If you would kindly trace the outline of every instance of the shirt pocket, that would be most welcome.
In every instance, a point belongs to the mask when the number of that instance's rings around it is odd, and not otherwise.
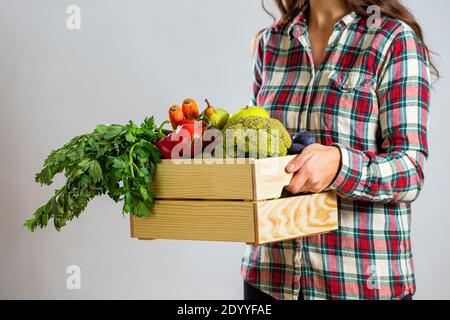
[[[364,93],[369,93],[374,91],[374,82],[373,78],[371,74],[359,71],[342,72],[334,71],[329,74],[329,79],[331,84],[331,88],[337,90],[342,94],[346,94],[350,96],[353,94]]]
[[[376,92],[374,88],[375,84],[374,77],[370,73],[359,70],[350,70],[348,71],[333,71],[329,73],[328,78],[329,79],[328,88],[324,95],[323,112],[322,125],[341,138],[355,143],[354,147],[363,148],[368,148],[373,146],[376,140],[376,133],[378,122],[378,101]]]

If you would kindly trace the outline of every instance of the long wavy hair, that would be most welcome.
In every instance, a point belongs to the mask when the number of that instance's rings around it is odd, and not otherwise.
[[[372,14],[367,12],[367,8],[372,5],[377,5],[380,9],[381,15],[401,20],[410,26],[414,31],[422,42],[428,55],[431,56],[432,53],[426,44],[424,38],[423,30],[411,12],[398,0],[346,0],[349,7],[359,15],[366,18]],[[309,4],[309,0],[273,0],[280,13],[280,16],[277,22],[281,25],[285,25],[293,21],[294,18]],[[438,79],[440,75],[439,71],[433,62],[430,62],[431,71],[434,76]],[[265,0],[261,0],[264,11],[268,13],[275,21],[277,20],[273,14],[268,10],[265,4]]]

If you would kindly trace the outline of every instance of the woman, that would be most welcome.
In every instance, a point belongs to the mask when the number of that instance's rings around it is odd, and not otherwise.
[[[307,130],[315,134],[319,143],[306,148],[286,169],[295,174],[289,187],[291,192],[318,192],[329,187],[338,193],[340,230],[329,234],[273,244],[247,247],[242,266],[245,299],[411,299],[416,291],[410,240],[411,202],[417,198],[422,188],[424,178],[423,169],[428,155],[427,132],[431,68],[437,74],[436,70],[429,61],[429,51],[423,40],[421,28],[406,8],[398,0],[275,0],[281,14],[281,20],[261,33],[256,43],[253,104],[267,107],[273,116],[283,122],[292,134],[301,130]],[[379,19],[372,15],[378,8],[381,14]]]

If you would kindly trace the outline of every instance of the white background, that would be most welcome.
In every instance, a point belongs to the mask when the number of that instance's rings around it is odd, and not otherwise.
[[[128,217],[122,217],[120,207],[106,198],[95,200],[79,220],[72,223],[59,233],[50,228],[32,234],[20,225],[51,196],[53,188],[42,188],[34,183],[34,177],[49,151],[60,146],[74,135],[89,131],[98,123],[123,123],[131,119],[138,122],[149,115],[155,115],[159,121],[164,120],[169,106],[190,95],[201,101],[206,97],[215,104],[233,111],[246,104],[249,99],[252,68],[251,39],[255,32],[272,22],[262,10],[258,0],[170,0],[164,1],[126,0],[0,0],[0,298],[67,298],[109,299],[114,298],[183,299],[241,299],[242,287],[239,270],[244,246],[240,244],[162,241],[142,242],[130,239]],[[431,48],[441,55],[436,59],[444,77],[434,88],[430,126],[431,157],[428,165],[425,189],[413,208],[413,243],[418,289],[417,298],[450,298],[449,249],[450,212],[448,208],[449,148],[450,95],[448,74],[450,70],[450,45],[448,27],[450,4],[445,0],[407,0],[406,4],[411,7],[423,26]],[[82,12],[82,29],[70,32],[66,27],[66,7],[71,4],[80,5]],[[73,264],[80,265],[82,272],[82,289],[71,291],[66,288],[66,267]]]

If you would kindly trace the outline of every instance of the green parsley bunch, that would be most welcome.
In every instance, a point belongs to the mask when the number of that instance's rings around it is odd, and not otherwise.
[[[160,161],[160,152],[153,144],[161,138],[161,130],[157,128],[154,117],[145,119],[139,127],[131,121],[126,125],[100,125],[91,133],[78,136],[71,140],[61,148],[51,152],[45,161],[43,169],[36,176],[35,180],[42,185],[51,185],[56,174],[63,173],[66,179],[65,183],[46,204],[37,209],[32,218],[26,221],[24,225],[31,231],[35,231],[37,227],[44,228],[52,218],[53,224],[58,231],[64,226],[82,213],[93,198],[106,194],[116,202],[123,201],[123,213],[129,213],[139,217],[148,217],[154,204],[154,197],[149,187],[155,172],[156,166]]]

